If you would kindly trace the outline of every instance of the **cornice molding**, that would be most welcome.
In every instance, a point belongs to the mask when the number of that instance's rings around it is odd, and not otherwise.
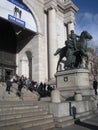
[[[66,12],[71,11],[75,13],[80,9],[71,1],[65,4],[64,5],[64,11]]]
[[[58,10],[64,14],[70,11],[74,13],[76,13],[79,9],[78,8],[71,0],[67,1],[53,0],[45,0],[44,3],[44,10],[47,11],[54,8],[54,9]]]

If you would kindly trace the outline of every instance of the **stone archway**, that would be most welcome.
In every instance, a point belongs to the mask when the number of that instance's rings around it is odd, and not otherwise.
[[[32,2],[34,1],[28,0],[23,1],[25,0],[23,0],[22,3],[26,5],[26,7],[30,10],[30,14],[31,13],[33,18],[35,22],[37,31],[35,32],[40,33],[42,33],[42,30],[39,19],[37,15],[37,12],[32,8],[31,3]]]
[[[40,22],[36,13],[35,13],[36,11],[31,6],[31,1],[29,2],[21,0],[7,0],[9,1],[4,0],[0,0],[0,11],[1,9],[0,18],[0,25],[1,23],[0,30],[1,30],[0,33],[2,34],[0,38],[0,42],[2,43],[0,46],[0,55],[1,59],[0,64],[0,75],[2,75],[2,68],[5,68],[6,67],[10,69],[14,69],[12,70],[19,75],[20,75],[24,74],[25,76],[33,78],[32,77],[32,58],[29,57],[32,57],[32,53],[29,51],[26,52],[27,48],[32,48],[27,46],[32,46],[33,49],[33,45],[31,45],[34,37],[36,35],[40,32]],[[19,13],[19,12],[21,12],[21,17]],[[35,41],[34,42],[35,44]],[[23,54],[25,55],[22,55]]]
[[[25,52],[22,57],[21,62],[21,71],[22,75],[24,75],[26,77],[31,79],[32,81],[32,52],[28,50],[26,51]]]

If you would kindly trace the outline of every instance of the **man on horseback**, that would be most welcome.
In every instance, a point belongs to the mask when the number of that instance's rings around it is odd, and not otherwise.
[[[61,61],[62,63],[62,60],[64,64],[64,70],[67,66],[67,68],[72,68],[73,65],[74,67],[75,61],[75,57],[74,52],[77,51],[76,43],[77,41],[77,36],[79,39],[79,36],[73,33],[75,32],[72,30],[71,29],[71,34],[70,34],[65,42],[65,46],[61,48],[58,48],[56,52],[54,53],[55,57],[58,53],[60,57],[59,58],[57,65],[57,70],[58,72],[58,68]],[[66,61],[64,61],[63,60],[63,58],[66,57]]]
[[[67,59],[64,64],[64,68],[67,68],[65,67],[70,68],[74,68],[75,67],[76,55],[74,55],[78,52],[77,43],[78,39],[79,41],[79,39],[81,37],[74,33],[74,30],[71,30],[71,32],[68,36],[67,40],[65,42],[67,50],[65,53],[66,53],[66,57]]]
[[[72,43],[75,50],[77,50],[77,47],[76,44],[79,38],[81,37],[74,33],[74,30],[71,30],[71,33],[68,35],[68,41],[70,41]],[[78,38],[78,39],[77,39]]]
[[[65,43],[67,49],[65,53],[66,53],[65,56],[66,54],[66,59],[67,59],[64,64],[64,68],[65,70],[67,66],[67,70],[69,68],[73,68],[75,61],[75,57],[74,53],[75,51],[73,42],[70,40],[66,40]]]
[[[70,35],[68,37],[67,41],[65,41],[66,46],[59,49],[58,48],[54,55],[57,56],[55,55],[59,54],[59,59],[57,65],[57,70],[58,72],[58,68],[60,64],[61,61],[62,63],[62,60],[65,56],[66,57],[66,61],[63,62],[64,64],[64,69],[70,69],[77,68],[81,68],[82,66],[83,61],[82,60],[83,57],[86,57],[86,66],[88,66],[88,61],[87,46],[87,41],[92,39],[92,37],[87,31],[83,31],[80,36],[79,36],[73,33],[75,32],[72,30]]]

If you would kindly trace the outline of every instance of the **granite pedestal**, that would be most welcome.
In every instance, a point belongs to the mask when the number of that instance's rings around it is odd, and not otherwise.
[[[56,79],[56,81],[57,89],[62,93],[60,94],[66,97],[70,96],[74,96],[74,93],[81,93],[83,96],[88,95],[94,95],[93,89],[90,87],[89,76],[89,71],[86,69],[74,69],[70,70],[62,71],[56,73],[55,75]]]

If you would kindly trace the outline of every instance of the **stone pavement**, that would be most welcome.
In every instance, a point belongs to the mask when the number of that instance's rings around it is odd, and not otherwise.
[[[98,115],[97,113],[96,117],[94,117],[90,119],[84,121],[76,122],[76,124],[69,126],[68,126],[64,128],[60,128],[50,129],[53,130],[98,130]]]

